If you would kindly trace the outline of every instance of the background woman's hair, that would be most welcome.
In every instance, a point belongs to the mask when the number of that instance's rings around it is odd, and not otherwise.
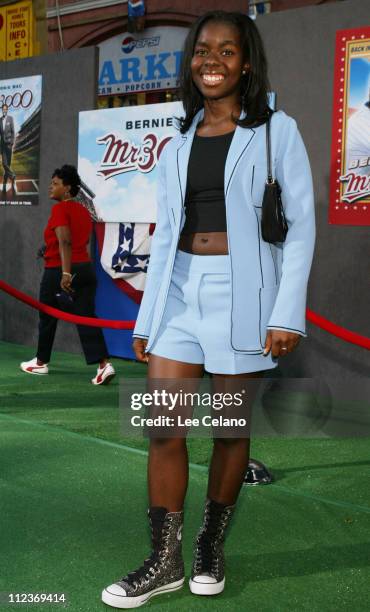
[[[80,190],[81,180],[76,168],[72,165],[65,164],[60,168],[55,169],[53,173],[52,178],[56,177],[62,179],[63,185],[70,186],[70,190],[71,196],[76,196]]]
[[[180,99],[182,100],[185,112],[185,117],[178,119],[181,133],[185,133],[189,128],[195,115],[204,105],[203,97],[192,81],[191,63],[194,52],[195,44],[202,28],[208,21],[214,21],[236,26],[240,34],[240,39],[243,55],[243,62],[247,61],[250,65],[249,70],[245,76],[241,75],[241,101],[242,109],[249,114],[243,119],[235,118],[235,123],[242,127],[255,127],[266,122],[271,112],[268,105],[268,96],[269,84],[267,74],[267,60],[261,36],[253,20],[241,13],[223,11],[210,11],[198,18],[191,28],[184,43],[183,56],[180,72]]]

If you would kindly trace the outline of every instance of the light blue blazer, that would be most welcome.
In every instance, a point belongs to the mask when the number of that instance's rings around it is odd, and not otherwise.
[[[228,315],[231,319],[230,347],[237,353],[260,355],[263,351],[267,329],[287,330],[305,336],[305,317],[307,285],[313,255],[315,235],[314,201],[311,172],[306,150],[295,121],[280,110],[272,115],[271,132],[273,171],[281,186],[283,204],[289,228],[285,242],[274,245],[263,241],[261,234],[261,207],[267,172],[266,125],[255,128],[236,127],[226,160],[224,180],[229,257],[232,290]],[[169,288],[179,236],[185,221],[184,201],[186,190],[188,162],[196,126],[205,113],[202,109],[197,114],[187,134],[177,134],[165,147],[158,165],[157,206],[157,224],[153,237],[145,289],[133,336],[148,339],[146,351],[150,351],[160,326]]]

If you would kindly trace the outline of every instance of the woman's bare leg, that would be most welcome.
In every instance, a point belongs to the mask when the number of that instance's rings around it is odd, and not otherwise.
[[[150,440],[148,465],[148,486],[150,506],[163,506],[170,512],[182,511],[188,483],[188,458],[186,438],[175,437],[173,438],[155,438]],[[172,360],[154,355],[150,355],[148,369],[149,384],[155,380],[165,379],[178,380],[180,390],[182,379],[201,379],[204,371],[202,364],[191,364]],[[195,381],[193,390],[187,384],[187,391],[196,392],[198,385]]]
[[[208,498],[226,505],[231,505],[235,504],[247,470],[249,459],[249,455],[250,441],[249,437],[231,438],[216,438],[214,440],[213,452],[209,471],[208,490],[207,494]],[[238,375],[213,375],[213,390],[219,392],[235,391],[242,382],[243,379],[263,377],[264,372],[251,373]],[[256,388],[254,384],[251,389],[251,395]]]

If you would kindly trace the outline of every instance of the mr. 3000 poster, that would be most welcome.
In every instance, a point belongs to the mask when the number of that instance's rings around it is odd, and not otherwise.
[[[41,112],[41,97],[42,77],[38,75],[0,81],[0,205],[11,205],[20,206],[37,204],[39,197],[39,168],[40,146]]]

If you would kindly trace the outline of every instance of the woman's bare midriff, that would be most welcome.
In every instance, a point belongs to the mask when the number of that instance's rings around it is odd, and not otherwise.
[[[228,254],[227,232],[212,232],[202,233],[198,232],[180,237],[178,244],[179,250],[198,255],[223,255]]]

